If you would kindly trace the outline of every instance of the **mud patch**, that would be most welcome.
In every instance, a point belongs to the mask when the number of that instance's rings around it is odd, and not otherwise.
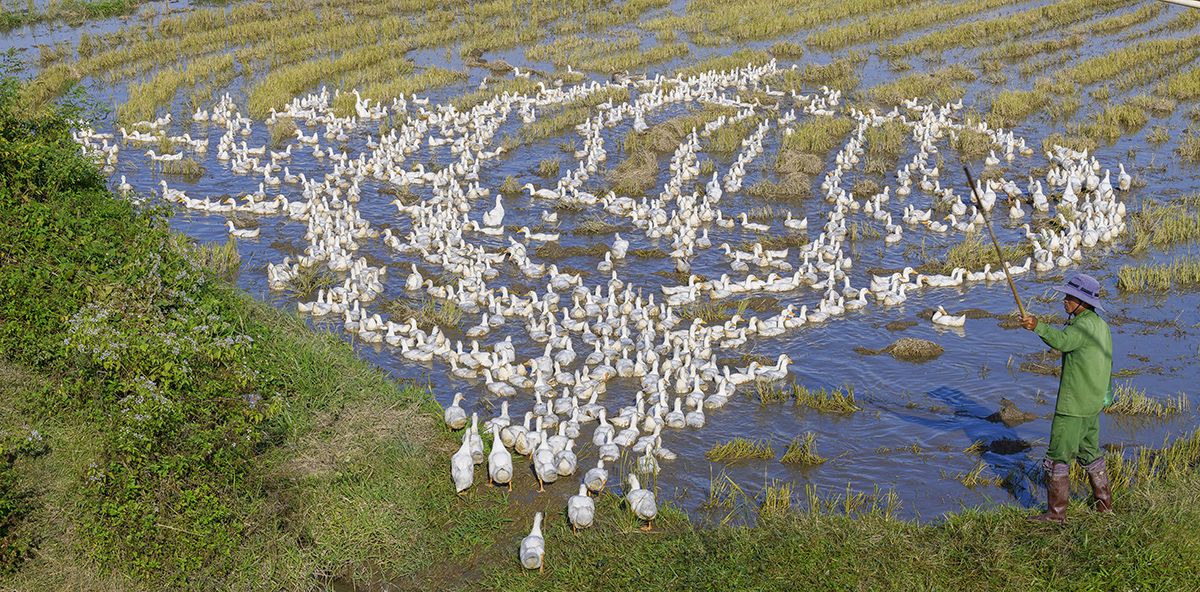
[[[1018,454],[1032,448],[1032,444],[1022,439],[1006,438],[1000,438],[985,445],[986,451],[1002,455],[1007,455]]]
[[[884,327],[889,331],[902,331],[917,325],[919,324],[915,321],[909,320],[898,320],[887,323]]]
[[[989,422],[1002,423],[1008,427],[1013,427],[1038,418],[1040,417],[1036,414],[1019,409],[1014,402],[1005,398],[1001,398],[1001,409],[986,418]]]

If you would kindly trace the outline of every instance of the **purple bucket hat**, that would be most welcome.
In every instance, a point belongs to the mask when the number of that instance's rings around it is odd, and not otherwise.
[[[1088,274],[1079,273],[1070,277],[1064,285],[1056,287],[1054,289],[1065,294],[1070,295],[1090,305],[1099,310],[1105,310],[1101,304],[1099,295],[1100,289],[1100,283]]]

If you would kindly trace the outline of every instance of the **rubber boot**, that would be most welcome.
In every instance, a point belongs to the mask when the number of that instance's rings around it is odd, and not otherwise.
[[[1048,493],[1047,511],[1039,515],[1030,517],[1030,520],[1063,523],[1066,519],[1066,510],[1069,498],[1069,465],[1046,459],[1043,462]]]
[[[1107,474],[1105,458],[1101,456],[1090,463],[1083,466],[1090,482],[1095,500],[1094,506],[1097,511],[1103,513],[1112,513],[1112,501],[1109,478]]]

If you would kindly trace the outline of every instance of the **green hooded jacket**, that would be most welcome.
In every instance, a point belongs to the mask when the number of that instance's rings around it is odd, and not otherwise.
[[[1061,377],[1057,397],[1055,413],[1068,416],[1087,417],[1097,415],[1102,409],[1110,384],[1112,365],[1112,342],[1110,329],[1106,322],[1093,310],[1085,310],[1070,320],[1065,328],[1061,330],[1044,323],[1038,323],[1034,331],[1046,344],[1063,353]]]

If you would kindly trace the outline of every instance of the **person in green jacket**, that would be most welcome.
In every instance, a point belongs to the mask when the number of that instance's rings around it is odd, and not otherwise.
[[[1022,318],[1023,327],[1034,332],[1050,347],[1062,353],[1062,369],[1048,451],[1043,461],[1048,491],[1047,511],[1030,519],[1041,521],[1064,522],[1069,495],[1069,468],[1072,461],[1080,461],[1089,478],[1098,512],[1112,512],[1112,500],[1104,457],[1099,445],[1099,414],[1106,405],[1111,404],[1110,385],[1112,365],[1112,341],[1109,326],[1095,310],[1104,310],[1099,301],[1099,282],[1087,274],[1075,274],[1066,284],[1055,289],[1064,294],[1063,307],[1070,317],[1065,328],[1061,330],[1040,322],[1030,314]]]

